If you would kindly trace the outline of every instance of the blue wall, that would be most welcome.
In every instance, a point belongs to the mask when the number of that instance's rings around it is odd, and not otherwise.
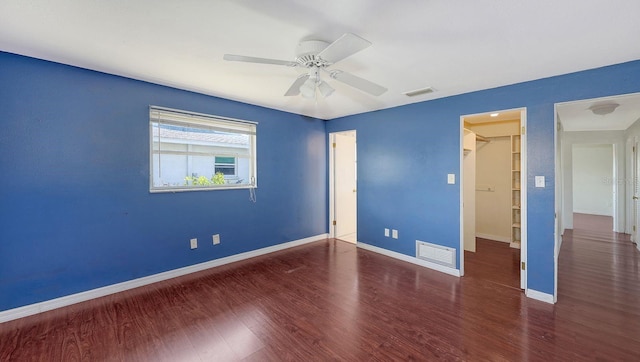
[[[640,92],[640,60],[628,63],[507,86],[327,121],[327,132],[357,129],[358,146],[358,241],[415,257],[415,240],[422,240],[460,249],[460,229],[459,184],[447,185],[447,173],[454,173],[458,182],[460,175],[460,116],[497,110],[527,107],[528,175],[528,288],[550,294],[554,293],[554,111],[554,103],[628,93]],[[399,229],[399,240],[384,237],[384,227]],[[533,188],[535,175],[546,176],[546,188]]]
[[[68,66],[0,52],[0,311],[59,297],[202,262],[327,232],[326,181],[326,135],[324,121]],[[250,203],[247,190],[232,190],[149,194],[149,160],[148,105],[154,105],[249,120],[258,121],[258,178],[257,203]],[[195,250],[189,250],[189,238],[198,237],[201,246]],[[215,247],[210,244],[213,233],[221,234],[222,243]]]
[[[551,294],[554,289],[553,261],[554,167],[554,103],[640,91],[640,61],[633,62],[368,113],[325,122],[296,115],[105,74],[0,52],[0,311],[5,310],[309,236],[325,233],[328,219],[326,133],[350,129],[358,130],[358,221],[359,241],[412,256],[417,239],[459,248],[459,185],[446,185],[446,173],[455,173],[459,182],[459,116],[527,106],[528,128],[528,218],[529,288]],[[249,203],[247,190],[152,194],[148,192],[149,153],[148,106],[153,105],[258,121],[258,203]],[[385,226],[400,230],[399,241],[382,236]],[[534,175],[547,176],[547,187],[543,189],[533,187]],[[209,244],[212,233],[221,233],[223,243],[215,248]],[[200,248],[189,250],[189,238],[200,239]]]

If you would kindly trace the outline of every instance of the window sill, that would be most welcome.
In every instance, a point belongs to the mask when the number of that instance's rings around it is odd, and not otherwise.
[[[235,185],[231,184],[233,185],[229,185],[214,187],[195,187],[173,188],[153,188],[148,191],[151,193],[176,193],[180,192],[203,191],[212,191],[229,190],[246,189],[257,188],[257,186],[244,184],[239,185]]]

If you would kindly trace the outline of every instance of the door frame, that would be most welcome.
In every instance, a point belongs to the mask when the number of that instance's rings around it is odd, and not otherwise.
[[[638,135],[630,139],[632,143],[631,158],[632,166],[631,164],[632,175],[631,180],[632,184],[631,189],[631,209],[632,207],[631,216],[631,239],[636,245],[636,247],[640,249],[640,241],[637,239],[640,234],[638,219],[640,218],[638,212],[638,198],[640,190],[639,184],[640,180],[640,157],[639,152],[640,141]]]
[[[554,282],[553,303],[557,303],[558,287],[558,261],[560,249],[566,221],[563,216],[565,206],[564,197],[565,190],[564,185],[564,159],[563,151],[564,141],[562,137],[563,128],[560,121],[557,108],[557,102],[554,106],[554,170],[555,174],[554,197]]]
[[[640,218],[639,207],[640,207],[638,199],[640,191],[640,137],[636,135],[633,139],[633,157],[632,157],[634,164],[633,170],[632,201],[632,207],[634,208],[633,217],[633,241],[636,245],[637,250],[640,251],[640,240],[638,240],[640,237]]]
[[[464,156],[463,144],[464,130],[464,119],[467,117],[499,112],[520,111],[520,125],[521,129],[520,146],[521,150],[520,169],[520,186],[521,191],[520,195],[521,203],[521,246],[520,250],[521,262],[528,266],[527,257],[528,244],[527,241],[527,213],[528,215],[527,197],[527,107],[517,108],[462,115],[460,117],[459,144],[459,162],[460,178],[459,182],[460,196],[460,219],[459,242],[460,275],[464,276],[464,214],[463,210],[464,202],[463,182],[464,178],[463,166]],[[528,268],[521,269],[520,274],[520,287],[526,293],[528,289],[527,284],[527,276]]]
[[[357,132],[355,129],[347,130],[329,133],[328,141],[329,155],[329,218],[328,222],[329,238],[336,238],[336,225],[332,224],[336,217],[335,206],[335,199],[336,195],[335,190],[335,184],[336,180],[335,175],[335,151],[334,146],[336,134],[345,133],[353,133],[356,140],[356,149],[357,147]],[[356,193],[356,216],[357,214],[357,195]],[[357,179],[357,160],[356,162],[356,181]],[[356,220],[356,237],[357,235],[357,218]],[[357,151],[353,151],[356,152],[356,158],[357,156]]]

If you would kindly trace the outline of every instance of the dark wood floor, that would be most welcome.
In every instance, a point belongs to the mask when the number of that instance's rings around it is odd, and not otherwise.
[[[593,360],[626,360],[640,361],[640,253],[630,241],[630,235],[613,232],[612,218],[608,217],[582,214],[574,214],[574,230],[566,230],[559,260],[558,297],[555,314],[556,331],[580,343],[581,352],[577,355]]]
[[[494,283],[501,287],[508,287],[520,291],[520,249],[511,248],[509,243],[501,242],[480,238],[476,238],[476,252],[471,252],[465,251],[465,279],[479,280],[484,283]]]
[[[577,231],[565,238],[560,264],[559,303],[552,305],[526,298],[517,287],[517,254],[505,244],[479,240],[477,255],[467,256],[466,277],[457,278],[360,249],[351,244],[335,240],[322,241],[148,286],[14,321],[0,324],[0,361],[234,361],[391,360],[564,361],[589,360],[636,361],[640,359],[640,281],[638,277],[639,256],[628,241]],[[505,253],[503,258],[481,258],[481,253],[492,250]]]

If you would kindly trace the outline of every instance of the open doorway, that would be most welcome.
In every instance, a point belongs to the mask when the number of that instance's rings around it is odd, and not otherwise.
[[[573,144],[572,149],[573,212],[574,226],[580,220],[598,220],[598,224],[603,224],[599,227],[610,231],[614,231],[616,198],[614,185],[615,175],[615,144]],[[592,216],[600,216],[595,218]]]
[[[526,289],[526,179],[525,175],[526,165],[526,109],[518,109],[465,116],[461,116],[461,141],[463,148],[461,155],[461,251],[461,274],[487,279],[516,288]],[[474,266],[488,263],[495,264],[493,275],[474,275]]]
[[[627,244],[637,239],[638,221],[638,141],[640,137],[640,93],[634,93],[560,103],[556,104],[556,199],[557,229],[555,243],[555,265],[557,279],[558,262],[562,247],[563,236],[572,239],[587,232],[591,241],[596,239],[594,232],[601,238]],[[590,260],[584,259],[585,265],[590,265]],[[559,284],[556,278],[556,295]]]
[[[613,220],[613,228],[615,232],[631,234],[633,225],[633,172],[632,159],[635,139],[640,136],[640,93],[574,101],[556,104],[556,113],[559,145],[557,152],[556,162],[560,162],[560,173],[557,178],[559,193],[557,200],[557,207],[560,211],[559,234],[563,233],[565,229],[573,229],[574,196],[573,187],[578,180],[573,180],[573,156],[574,146],[583,147],[594,147],[586,145],[613,145],[613,173],[609,178],[597,180],[601,187],[612,185],[614,195],[611,213]],[[601,209],[604,205],[607,200],[598,202]]]
[[[330,148],[330,235],[335,238],[352,243],[357,243],[357,139],[355,130],[331,133],[329,138]]]

